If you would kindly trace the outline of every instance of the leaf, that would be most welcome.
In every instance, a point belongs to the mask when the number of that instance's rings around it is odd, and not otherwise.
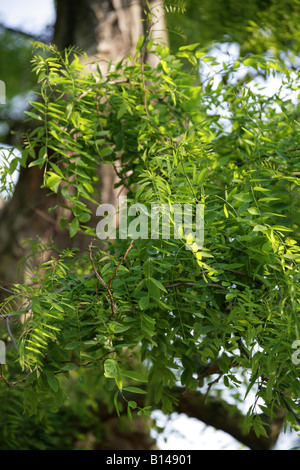
[[[250,57],[246,59],[243,62],[244,65],[247,66],[252,66],[255,62],[254,58]]]
[[[117,115],[117,119],[121,119],[121,118],[127,111],[127,107],[126,103],[123,103],[119,109]]]
[[[268,438],[267,432],[266,431],[264,427],[261,419],[259,415],[256,415],[253,421],[253,426],[255,433],[258,438],[262,435],[264,437]]]
[[[148,382],[148,378],[144,376],[137,372],[133,371],[129,371],[125,370],[124,372],[122,369],[121,374],[124,376],[132,379],[133,380],[141,382]]]
[[[91,215],[85,212],[86,213],[82,213],[79,217],[79,219],[81,223],[85,223],[89,221],[91,219]]]
[[[30,117],[34,119],[42,121],[43,120],[41,116],[31,111],[25,111],[26,114]]]
[[[59,388],[59,384],[57,379],[52,375],[48,375],[47,377],[47,381],[51,388],[54,392],[57,392]]]
[[[201,185],[203,182],[205,178],[207,172],[207,168],[204,168],[199,174],[197,177],[196,183],[197,185]]]
[[[253,230],[254,232],[259,231],[264,232],[262,231],[267,231],[268,229],[268,228],[259,224],[258,224],[254,226]]]
[[[229,216],[225,202],[223,208],[224,209],[224,213],[227,219]]]
[[[107,378],[116,378],[119,373],[119,367],[117,361],[113,359],[107,359],[104,363],[104,376]]]
[[[119,392],[117,391],[114,396],[114,404],[118,417],[120,417],[120,413],[119,409],[118,400],[117,402]]]
[[[250,202],[254,199],[253,198],[252,194],[248,193],[239,193],[234,195],[233,198],[242,202]]]
[[[256,207],[250,207],[246,210],[251,214],[254,215],[260,215],[259,209]]]
[[[141,297],[139,301],[139,308],[142,310],[146,309],[149,305],[150,301],[150,298],[147,296],[143,296],[145,297]]]
[[[137,403],[134,401],[128,401],[128,406],[129,406],[133,409],[137,408]]]
[[[139,35],[139,36],[136,47],[137,51],[141,50],[142,47],[144,43],[144,38],[145,40],[144,36]]]
[[[70,225],[69,229],[70,237],[73,238],[75,236],[79,229],[79,222],[77,218],[74,218]]]
[[[192,51],[201,44],[197,43],[193,43],[195,44],[190,44],[186,46],[183,46],[179,47],[179,50],[182,51],[189,50],[187,51]]]
[[[53,192],[57,193],[59,185],[61,181],[61,177],[56,174],[52,172],[47,173],[51,176],[47,177],[46,184]]]
[[[156,279],[151,277],[150,280],[153,284],[161,290],[162,290],[167,293],[167,290],[166,289],[161,282]]]
[[[142,389],[141,389],[137,387],[129,386],[131,387],[124,387],[123,391],[124,390],[132,393],[143,394],[147,394],[147,392]]]

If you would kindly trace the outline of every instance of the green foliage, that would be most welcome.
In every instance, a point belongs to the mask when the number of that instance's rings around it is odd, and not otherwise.
[[[182,40],[185,35],[187,44],[197,42],[206,47],[216,42],[233,42],[239,44],[242,55],[271,53],[278,57],[284,50],[296,57],[299,53],[299,29],[300,5],[298,0],[252,0],[243,4],[238,0],[185,0],[185,15],[179,16],[176,11],[167,11],[167,22],[172,46],[176,51],[182,44]],[[177,32],[179,22],[181,34]]]
[[[33,63],[41,93],[27,114],[36,126],[27,136],[21,164],[39,166],[44,172],[44,188],[57,195],[57,207],[68,213],[60,221],[62,227],[68,226],[71,239],[81,230],[91,238],[90,251],[84,256],[73,250],[58,252],[56,257],[38,267],[26,286],[15,286],[16,297],[25,301],[16,313],[26,315],[18,336],[18,355],[11,348],[7,363],[2,369],[1,394],[24,411],[28,423],[33,419],[45,420],[50,430],[57,411],[66,413],[74,392],[72,384],[85,387],[83,393],[91,406],[97,407],[100,401],[122,416],[125,409],[129,418],[134,414],[147,416],[155,406],[168,413],[176,408],[178,388],[196,390],[202,387],[205,370],[217,363],[217,380],[205,386],[209,393],[218,393],[219,384],[224,384],[232,396],[255,391],[255,399],[244,424],[247,431],[252,427],[257,435],[266,435],[265,425],[258,413],[258,400],[262,400],[265,413],[270,416],[289,401],[288,422],[297,429],[299,410],[299,365],[292,363],[292,343],[299,338],[300,215],[299,204],[299,138],[296,106],[279,92],[268,98],[254,91],[249,73],[237,81],[238,72],[247,72],[251,67],[269,76],[280,69],[285,90],[291,94],[298,90],[298,74],[293,74],[279,61],[257,56],[228,65],[220,64],[196,44],[182,47],[175,56],[165,47],[140,41],[135,58],[120,62],[103,76],[99,68],[91,75],[73,50],[60,54],[52,47],[47,57],[36,54]],[[120,239],[109,241],[103,245],[96,238],[96,227],[88,223],[100,201],[98,169],[103,162],[113,165],[118,161],[119,180],[127,187],[129,203],[140,202],[150,211],[152,204],[205,204],[204,246],[192,245],[189,237]],[[13,436],[11,447],[24,438],[17,433],[19,413],[7,418],[10,427],[1,429],[2,441]],[[198,85],[198,63],[209,63],[214,73],[222,76],[218,84],[211,80]],[[155,69],[141,62],[144,47],[154,48],[160,62]],[[194,74],[184,72],[186,61],[195,67]],[[25,387],[22,395],[17,387]]]
[[[32,56],[32,46],[28,38],[22,35],[5,29],[1,25],[0,30],[0,53],[1,65],[0,80],[5,83],[5,105],[1,104],[0,109],[0,135],[2,143],[8,143],[8,139],[12,137],[9,134],[11,121],[17,121],[23,119],[23,110],[27,104],[28,96],[28,92],[35,86],[35,77],[31,70],[30,63]]]
[[[28,39],[19,34],[8,31],[0,27],[1,62],[6,66],[1,68],[1,78],[6,84],[6,94],[8,100],[12,99],[16,94],[26,92],[35,84],[34,76],[31,71],[29,64],[32,57],[32,47]]]

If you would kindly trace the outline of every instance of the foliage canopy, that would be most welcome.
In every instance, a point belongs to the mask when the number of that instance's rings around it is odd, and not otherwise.
[[[74,49],[60,53],[51,45],[44,55],[38,49],[33,60],[33,69],[37,75],[39,98],[32,102],[28,117],[35,126],[26,137],[21,157],[15,160],[23,166],[39,166],[44,172],[44,188],[57,197],[53,213],[57,215],[61,229],[68,229],[72,241],[81,230],[90,238],[89,251],[83,254],[75,249],[59,251],[55,246],[47,247],[36,241],[32,245],[32,255],[53,249],[52,258],[33,269],[29,258],[24,261],[30,269],[27,283],[13,287],[14,293],[1,305],[1,316],[10,321],[15,316],[22,316],[22,321],[4,333],[8,344],[6,364],[1,366],[1,442],[13,448],[31,444],[40,447],[49,445],[48,440],[63,408],[79,415],[80,401],[67,399],[77,393],[93,408],[100,401],[120,413],[147,415],[158,406],[165,414],[175,410],[179,395],[185,390],[205,390],[208,398],[225,386],[231,396],[241,401],[251,390],[255,397],[243,424],[246,433],[253,427],[258,436],[268,433],[267,422],[262,421],[260,411],[270,418],[280,409],[286,409],[286,423],[299,428],[299,365],[292,358],[294,341],[299,340],[300,215],[299,204],[299,139],[296,103],[299,76],[278,59],[254,55],[231,64],[219,63],[197,44],[183,46],[173,55],[168,48],[140,38],[135,56],[110,67],[104,77],[96,63],[96,73],[89,73],[80,60],[80,53]],[[129,203],[141,203],[150,210],[152,204],[204,204],[205,221],[204,246],[186,249],[189,237],[119,239],[100,243],[96,236],[95,211],[100,202],[99,169],[102,163],[114,165],[120,179],[119,187],[125,186]],[[283,85],[279,91],[267,98],[254,87],[250,67],[268,77],[280,72]],[[46,430],[38,437],[18,431],[29,428],[30,419],[40,421]],[[151,48],[160,60],[156,68],[142,62],[145,51]],[[209,64],[212,77],[199,83],[198,63]],[[72,386],[76,381],[82,389],[75,392]],[[186,60],[195,72],[185,70]],[[17,353],[12,343],[16,339]]]

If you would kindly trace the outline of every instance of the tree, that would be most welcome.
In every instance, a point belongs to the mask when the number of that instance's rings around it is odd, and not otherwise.
[[[293,346],[298,338],[299,212],[297,205],[299,194],[297,135],[295,125],[296,107],[279,93],[268,99],[253,92],[250,88],[252,77],[248,75],[241,82],[234,80],[239,72],[248,67],[267,75],[279,70],[284,75],[286,91],[295,90],[296,79],[280,60],[256,56],[228,65],[220,64],[197,44],[184,46],[174,55],[169,48],[153,42],[146,31],[130,61],[121,60],[103,74],[96,64],[91,73],[81,64],[79,52],[73,49],[61,53],[53,45],[36,53],[34,63],[39,85],[39,99],[31,102],[32,110],[28,112],[33,130],[28,131],[21,159],[22,172],[35,171],[39,178],[35,189],[51,196],[43,199],[56,215],[60,228],[68,231],[71,241],[81,232],[88,243],[86,252],[55,242],[51,247],[35,242],[32,254],[52,252],[51,258],[33,268],[30,264],[30,284],[16,284],[9,289],[12,294],[1,307],[8,324],[9,316],[25,315],[25,321],[6,331],[7,340],[12,343],[18,335],[18,356],[12,347],[7,352],[7,365],[2,367],[2,393],[6,400],[3,436],[9,436],[7,447],[75,447],[83,430],[90,429],[91,445],[102,449],[107,446],[99,418],[116,411],[122,424],[137,414],[143,427],[152,407],[159,407],[167,414],[174,410],[187,413],[228,432],[251,448],[273,448],[283,421],[298,428],[298,360],[292,360]],[[103,246],[96,235],[95,211],[100,202],[98,167],[105,162],[118,176],[117,188],[126,187],[128,207],[139,204],[139,216],[128,220],[131,230],[128,237],[117,231],[116,238]],[[175,203],[182,209],[185,203],[193,211],[204,206],[204,239],[191,239],[198,220],[195,213],[189,231],[184,233],[176,225]],[[243,398],[238,389],[255,390],[255,399],[243,422],[243,433],[239,425],[242,415],[238,408],[225,402],[218,387],[222,382],[238,403]],[[199,60],[222,72],[218,86],[211,80],[199,85],[198,68]],[[160,220],[170,225],[171,236],[163,238],[165,224],[153,235],[149,221],[155,207],[163,210]],[[144,60],[149,48],[158,60],[153,67]],[[230,113],[225,124],[221,112],[210,110],[220,105]],[[143,238],[134,237],[137,227],[144,231]],[[197,68],[186,73],[185,63]],[[68,429],[61,436],[57,429]],[[23,407],[28,416],[22,417]]]

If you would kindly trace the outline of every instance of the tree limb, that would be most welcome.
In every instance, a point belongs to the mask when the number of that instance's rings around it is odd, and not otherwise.
[[[220,398],[215,397],[211,397],[204,402],[205,395],[197,391],[189,391],[181,393],[176,412],[185,414],[189,417],[197,419],[208,425],[223,431],[229,434],[237,440],[248,447],[252,450],[271,450],[275,445],[282,427],[284,416],[280,415],[272,420],[265,415],[261,414],[262,421],[269,424],[267,431],[269,438],[262,436],[257,437],[253,429],[247,434],[243,433],[241,425],[245,417],[235,406],[229,404]]]

